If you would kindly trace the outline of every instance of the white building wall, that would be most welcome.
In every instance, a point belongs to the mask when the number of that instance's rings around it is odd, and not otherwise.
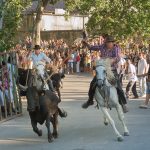
[[[60,15],[56,16],[58,15],[44,15],[42,16],[41,27],[41,31],[46,31],[61,30],[82,30],[84,25],[87,23],[88,19],[88,17],[76,16],[72,16],[67,19],[69,20],[66,20],[64,16]]]

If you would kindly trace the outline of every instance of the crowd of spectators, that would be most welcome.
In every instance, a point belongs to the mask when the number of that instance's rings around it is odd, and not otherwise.
[[[7,111],[7,115],[11,115],[11,114],[16,112],[15,109],[14,98],[15,100],[15,92],[17,91],[14,91],[15,85],[13,84],[17,83],[15,81],[15,67],[16,65],[12,62],[11,62],[10,58],[11,60],[10,54],[5,55],[6,54],[1,55],[0,66],[0,100],[1,112],[0,116],[1,114],[4,118],[6,114]]]
[[[80,38],[72,44],[66,43],[63,39],[59,39],[55,40],[53,39],[48,41],[44,40],[40,42],[41,49],[51,60],[51,65],[56,67],[58,72],[62,72],[67,74],[71,74],[83,72],[93,73],[94,75],[93,67],[95,63],[95,60],[100,59],[101,55],[99,51],[90,51],[87,46],[86,47]],[[131,98],[131,89],[134,96],[133,98],[145,97],[146,93],[146,77],[141,77],[140,75],[147,73],[149,69],[150,51],[150,45],[146,44],[143,42],[133,42],[133,40],[123,40],[115,43],[121,48],[121,58],[118,64],[118,72],[120,80],[123,86],[122,80],[125,79],[129,82],[128,83],[125,89],[125,92],[128,98]],[[0,61],[2,62],[0,68],[1,71],[0,76],[0,105],[3,112],[4,106],[4,98],[3,93],[5,96],[8,104],[13,108],[14,99],[12,87],[13,87],[12,74],[12,63],[8,62]],[[21,68],[28,69],[28,59],[27,59],[29,55],[32,51],[32,47],[33,45],[31,37],[26,37],[25,40],[16,45],[15,49],[17,53],[17,66]],[[98,45],[102,43],[101,38],[87,39],[89,45]],[[137,92],[137,83],[139,83],[140,92]]]

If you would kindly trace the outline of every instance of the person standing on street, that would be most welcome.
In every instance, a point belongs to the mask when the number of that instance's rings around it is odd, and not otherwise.
[[[128,67],[127,70],[128,68],[128,73],[129,81],[126,88],[126,94],[129,99],[130,92],[132,88],[132,92],[134,96],[133,98],[136,99],[138,98],[138,96],[136,88],[136,83],[137,79],[136,72],[135,64],[134,66],[132,62],[129,58],[127,62],[128,63]]]
[[[142,75],[146,73],[147,73],[148,65],[145,58],[144,57],[144,53],[140,52],[142,53],[139,53],[139,56],[140,60],[138,62],[138,75]],[[138,78],[139,80],[140,95],[142,97],[143,96],[144,97],[146,93],[146,77],[145,76],[143,77],[144,76]]]

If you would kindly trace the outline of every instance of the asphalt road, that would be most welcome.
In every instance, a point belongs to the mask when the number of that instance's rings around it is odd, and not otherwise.
[[[60,106],[68,112],[68,118],[64,119],[59,118],[59,138],[52,143],[48,143],[47,138],[47,131],[45,125],[41,126],[39,124],[39,128],[43,130],[43,137],[38,137],[32,130],[29,117],[26,108],[26,103],[27,102],[23,101],[23,116],[7,122],[0,124],[0,150],[62,150],[150,150],[150,109],[144,110],[138,108],[143,100],[129,100],[128,105],[130,111],[125,115],[125,119],[129,130],[130,130],[130,137],[125,137],[123,142],[118,142],[114,133],[111,127],[111,125],[105,126],[103,122],[103,117],[101,111],[96,109],[92,106],[85,110],[81,108],[82,103],[87,99],[87,94],[89,83],[92,77],[86,74],[79,74],[77,75],[67,75],[64,81],[64,86],[62,90],[62,98],[63,100]],[[117,117],[115,109],[110,112],[116,123],[116,126],[123,135],[123,132],[120,122]]]

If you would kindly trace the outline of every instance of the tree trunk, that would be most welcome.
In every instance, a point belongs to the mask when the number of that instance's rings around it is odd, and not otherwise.
[[[34,23],[33,32],[34,32],[33,35],[33,44],[36,45],[40,45],[40,35],[41,21],[43,10],[42,4],[42,0],[38,0],[38,4],[37,8],[36,17],[34,22],[36,23]]]
[[[41,38],[40,37],[41,23],[42,15],[44,11],[44,10],[47,5],[49,1],[50,0],[38,0],[38,3],[36,15],[34,26],[33,33],[34,31],[33,38],[33,44],[36,45],[34,44],[39,45],[40,45]]]
[[[38,11],[36,15],[35,26],[35,38],[34,42],[36,45],[40,45],[40,36],[41,22],[41,15]]]

